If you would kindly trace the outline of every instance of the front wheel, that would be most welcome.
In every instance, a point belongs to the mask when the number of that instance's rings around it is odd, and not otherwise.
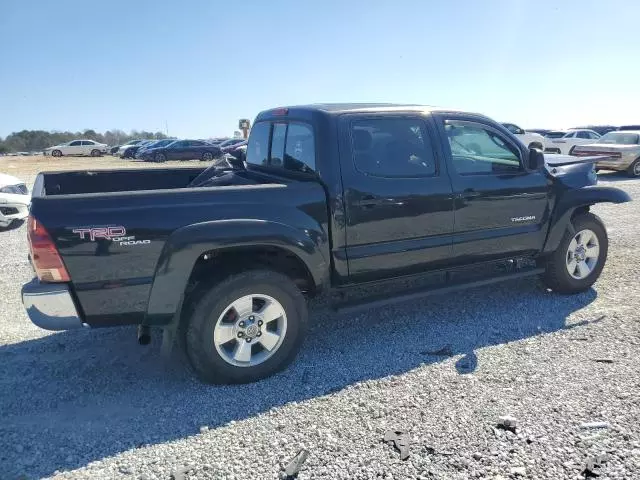
[[[95,149],[91,151],[90,155],[93,157],[98,157],[102,154],[101,153],[99,150]]]
[[[195,303],[186,328],[186,349],[189,360],[199,378],[204,382],[216,384],[253,382],[269,376],[285,368],[295,357],[303,341],[307,323],[307,309],[305,300],[300,291],[288,277],[276,272],[265,270],[252,270],[231,276],[214,286]]]
[[[204,152],[201,157],[201,161],[209,161],[213,160],[213,154],[210,152]]]
[[[167,159],[165,154],[161,153],[156,153],[154,156],[154,160],[159,163],[166,162]]]
[[[59,150],[54,150],[51,152],[51,156],[56,157],[60,157],[62,156],[62,152]]]
[[[633,162],[633,163],[628,169],[628,174],[633,177],[640,177],[640,157]]]
[[[574,233],[566,232],[560,244],[546,262],[546,271],[543,277],[544,283],[553,290],[560,293],[578,293],[589,289],[599,277],[606,261],[608,249],[608,239],[605,227],[600,218],[593,214],[585,213],[573,219]]]

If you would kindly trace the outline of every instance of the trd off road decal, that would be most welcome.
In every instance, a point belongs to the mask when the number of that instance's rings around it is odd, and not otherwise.
[[[121,226],[110,226],[106,227],[93,227],[75,228],[71,231],[78,235],[81,240],[88,240],[94,242],[100,239],[105,239],[117,243],[121,246],[142,245],[151,243],[151,240],[136,240],[136,236],[127,236],[125,227]]]

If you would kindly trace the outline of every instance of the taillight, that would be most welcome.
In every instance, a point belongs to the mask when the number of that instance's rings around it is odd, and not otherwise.
[[[33,265],[39,279],[44,282],[69,282],[70,278],[57,249],[49,234],[42,224],[34,216],[28,216],[28,237]]]

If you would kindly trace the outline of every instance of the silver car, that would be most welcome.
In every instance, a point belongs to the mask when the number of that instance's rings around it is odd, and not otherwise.
[[[579,156],[606,156],[607,158],[596,163],[596,169],[621,171],[625,171],[631,176],[636,177],[640,177],[640,131],[612,131],[599,138],[597,142],[589,144],[575,146],[570,155]]]

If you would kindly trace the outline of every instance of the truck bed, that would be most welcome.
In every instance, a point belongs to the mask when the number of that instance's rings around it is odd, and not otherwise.
[[[200,174],[206,169],[204,167],[196,168],[129,169],[111,170],[77,171],[49,172],[39,175],[34,186],[33,196],[48,196],[135,191],[168,189],[185,188]]]
[[[252,176],[250,172],[227,172],[219,182],[219,186],[187,187],[205,168],[173,168],[167,169],[57,172],[39,174],[35,184],[30,212],[47,230],[57,247],[71,278],[71,287],[83,310],[84,321],[92,326],[140,323],[145,316],[151,287],[163,252],[169,247],[168,240],[177,232],[182,235],[186,227],[210,225],[222,239],[233,223],[239,219],[244,222],[281,222],[326,237],[328,210],[325,192],[321,183],[280,178]],[[105,228],[117,233],[116,238],[104,237]],[[188,237],[189,246],[206,240]],[[93,238],[95,230],[103,232]]]

